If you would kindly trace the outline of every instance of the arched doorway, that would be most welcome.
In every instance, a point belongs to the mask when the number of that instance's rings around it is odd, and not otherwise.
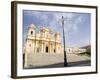
[[[46,53],[48,53],[48,47],[46,47]]]
[[[56,52],[55,48],[54,50],[54,54]]]

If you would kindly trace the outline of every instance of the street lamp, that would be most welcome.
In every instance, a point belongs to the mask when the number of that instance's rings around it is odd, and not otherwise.
[[[63,15],[61,20],[62,22],[63,35],[63,39],[64,51],[64,67],[68,66],[66,54],[65,43],[65,38],[64,25],[64,18]]]

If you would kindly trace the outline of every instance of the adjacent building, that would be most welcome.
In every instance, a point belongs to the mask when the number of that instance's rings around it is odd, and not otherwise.
[[[70,47],[66,48],[67,53],[78,54],[79,53],[83,53],[87,51],[88,50],[84,48],[72,47],[68,48]]]

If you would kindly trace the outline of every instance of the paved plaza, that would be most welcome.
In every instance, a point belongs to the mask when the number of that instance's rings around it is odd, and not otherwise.
[[[30,59],[28,59],[28,62],[30,62],[30,65],[26,68],[48,68],[63,67],[64,65],[64,55],[62,54],[58,54],[50,53],[52,54],[46,53],[40,53],[42,54],[38,53],[36,53],[34,54],[29,56]],[[79,66],[90,66],[91,64],[90,65],[91,61],[90,63],[90,57],[89,57],[85,55],[81,55],[83,56],[76,54],[67,54],[67,57],[68,67]]]

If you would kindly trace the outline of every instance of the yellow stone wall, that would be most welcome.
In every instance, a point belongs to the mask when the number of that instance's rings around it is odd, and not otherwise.
[[[27,42],[25,42],[24,51],[25,57],[23,61],[24,61],[24,67],[30,66],[29,65],[34,63],[34,61],[33,56],[39,54],[41,55],[46,53],[49,54],[55,54],[62,53],[62,51],[61,44],[62,46],[60,36],[61,35],[57,32],[55,32],[50,29],[43,27],[40,28],[39,32],[36,32],[36,26],[33,24],[32,23],[29,27],[27,33],[28,31],[27,36],[25,41]]]
[[[29,26],[28,33],[26,40],[25,47],[25,52],[23,52],[27,54],[42,53],[61,53],[62,52],[61,49],[62,51],[61,44],[60,33],[52,31],[53,30],[43,27],[41,27],[39,32],[36,33],[36,26],[33,24],[32,24]]]

